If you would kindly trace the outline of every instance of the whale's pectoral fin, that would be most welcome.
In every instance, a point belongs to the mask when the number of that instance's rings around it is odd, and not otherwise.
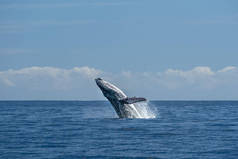
[[[124,104],[132,104],[138,102],[146,101],[146,99],[145,98],[141,98],[140,96],[140,98],[134,97],[130,98],[125,98],[120,100],[121,103]]]

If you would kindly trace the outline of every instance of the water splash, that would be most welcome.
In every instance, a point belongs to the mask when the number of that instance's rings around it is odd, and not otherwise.
[[[145,118],[143,119],[156,118],[157,116],[157,109],[147,102],[137,102],[139,103],[135,103],[133,104],[135,108],[137,111],[137,118]]]

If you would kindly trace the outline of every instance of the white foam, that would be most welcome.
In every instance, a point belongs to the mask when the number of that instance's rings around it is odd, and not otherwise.
[[[148,102],[137,102],[139,103],[135,103],[133,104],[135,108],[137,111],[136,119],[137,118],[145,118],[143,119],[156,118],[157,116],[157,109],[153,107],[152,106],[151,104],[150,106]]]

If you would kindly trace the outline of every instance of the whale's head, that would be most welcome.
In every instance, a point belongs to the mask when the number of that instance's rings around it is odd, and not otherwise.
[[[125,98],[126,96],[121,90],[112,84],[100,78],[97,78],[95,79],[96,83],[103,93],[105,97],[110,98],[115,98],[113,99],[117,98],[115,99]]]

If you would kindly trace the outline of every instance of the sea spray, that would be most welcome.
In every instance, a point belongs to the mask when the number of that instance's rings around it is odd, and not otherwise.
[[[157,109],[147,102],[137,102],[139,103],[135,103],[133,104],[139,115],[138,114],[137,118],[143,118],[147,119],[152,118],[156,118],[157,116]]]

